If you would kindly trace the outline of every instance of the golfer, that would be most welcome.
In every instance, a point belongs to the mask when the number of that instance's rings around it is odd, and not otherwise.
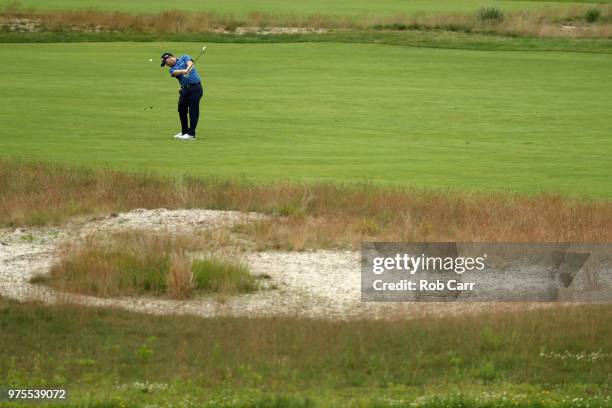
[[[196,140],[196,129],[199,117],[199,104],[203,94],[203,90],[200,77],[196,69],[193,65],[193,59],[188,55],[184,55],[177,58],[171,53],[164,53],[161,57],[161,68],[166,65],[170,67],[169,71],[170,75],[177,78],[180,84],[178,106],[178,110],[181,126],[181,132],[173,137],[180,140]]]

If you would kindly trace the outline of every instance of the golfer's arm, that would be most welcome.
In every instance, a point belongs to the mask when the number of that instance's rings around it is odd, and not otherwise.
[[[172,75],[176,77],[177,76],[179,76],[187,74],[190,72],[191,68],[193,65],[193,61],[191,60],[190,59],[187,63],[187,68],[182,70],[178,70],[174,71]]]

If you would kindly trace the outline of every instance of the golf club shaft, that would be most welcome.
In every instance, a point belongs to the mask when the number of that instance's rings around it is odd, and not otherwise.
[[[187,73],[188,75],[192,68],[199,59],[203,54],[205,52],[206,48],[204,47],[200,54],[198,56],[193,62],[193,63],[189,69],[188,69]]]

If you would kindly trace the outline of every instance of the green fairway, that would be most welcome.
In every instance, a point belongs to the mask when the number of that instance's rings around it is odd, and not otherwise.
[[[200,175],[243,176],[263,182],[281,179],[389,182],[422,187],[531,192],[550,191],[589,196],[612,197],[611,173],[612,135],[612,55],[551,52],[505,52],[427,49],[379,45],[318,43],[290,44],[211,44],[199,67],[206,83],[198,142],[176,142],[170,137],[179,130],[176,110],[177,84],[157,62],[162,51],[197,54],[199,43],[84,43],[80,44],[3,44],[0,55],[4,61],[16,61],[0,78],[3,95],[1,106],[0,154],[92,165],[108,165],[124,169],[153,169],[169,175],[187,172]]]
[[[95,4],[82,0],[21,0],[20,4],[24,6],[47,10],[86,8],[94,7],[101,10],[121,10],[135,12],[153,12],[170,9],[193,11],[213,11],[219,13],[230,13],[238,15],[244,15],[252,11],[261,11],[273,13],[286,13],[309,14],[313,13],[355,15],[371,15],[428,12],[476,12],[480,7],[493,5],[504,10],[525,10],[546,7],[556,7],[573,3],[582,4],[587,2],[583,0],[573,1],[562,0],[554,1],[489,0],[381,0],[374,2],[367,0],[344,0],[338,1],[316,0],[305,1],[293,0],[211,0],[207,1],[185,0],[174,2],[169,2],[165,0],[98,0]],[[592,3],[602,3],[600,0]]]

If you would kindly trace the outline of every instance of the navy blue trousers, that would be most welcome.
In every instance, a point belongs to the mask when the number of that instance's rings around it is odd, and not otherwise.
[[[179,90],[178,111],[181,124],[181,130],[183,134],[188,134],[194,136],[196,135],[196,129],[199,118],[199,104],[203,94],[203,90],[201,85],[191,86],[192,87],[182,88]]]

